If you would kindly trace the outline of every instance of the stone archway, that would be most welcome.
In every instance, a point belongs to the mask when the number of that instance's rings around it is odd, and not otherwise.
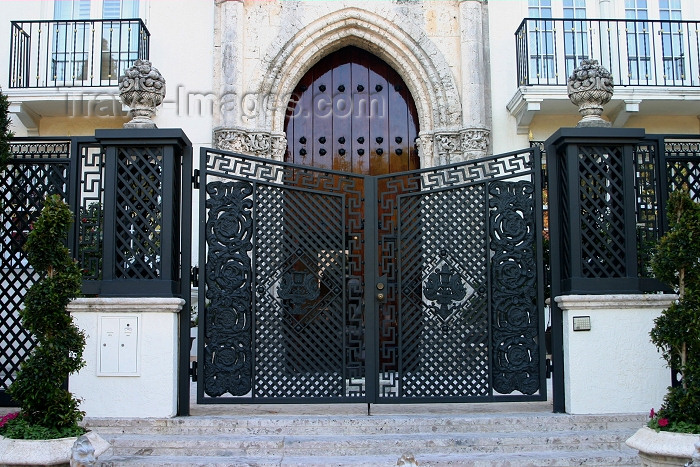
[[[249,123],[249,129],[227,128],[225,123],[213,132],[216,147],[282,159],[286,144],[284,129],[285,112],[292,92],[303,75],[323,57],[346,46],[354,46],[367,50],[389,64],[402,77],[415,100],[420,124],[419,147],[422,167],[428,167],[486,154],[490,135],[488,128],[465,128],[463,122],[462,100],[450,65],[441,52],[421,28],[409,21],[398,22],[371,11],[352,7],[338,10],[321,17],[300,29],[278,37],[270,46],[258,65],[257,80],[246,87],[259,96],[264,96],[262,108]]]

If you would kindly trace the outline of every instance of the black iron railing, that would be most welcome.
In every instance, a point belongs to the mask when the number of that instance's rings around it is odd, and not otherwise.
[[[82,87],[116,86],[120,74],[138,59],[148,59],[150,34],[141,19],[88,19],[90,20],[50,21],[11,21],[9,88]]]
[[[616,86],[700,86],[700,21],[601,19],[549,19],[525,18],[516,31],[517,86],[556,85],[566,85],[568,78],[583,59],[594,59],[611,72]]]

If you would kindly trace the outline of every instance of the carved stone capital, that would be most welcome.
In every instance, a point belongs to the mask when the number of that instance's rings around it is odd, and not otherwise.
[[[461,160],[461,142],[459,133],[455,132],[444,132],[434,134],[435,148],[437,159],[433,161],[438,165],[448,164],[456,159],[457,160]]]
[[[147,60],[136,60],[133,66],[127,69],[119,79],[119,89],[121,101],[131,109],[132,120],[124,124],[124,128],[157,128],[152,120],[156,112],[156,108],[162,103],[165,96],[165,80],[158,70]]]
[[[254,156],[270,158],[276,160],[283,160],[287,144],[285,135],[275,135],[268,132],[258,132],[239,129],[235,130],[223,129],[214,131],[213,139],[215,148]]]
[[[484,156],[488,153],[488,149],[490,145],[490,131],[485,129],[466,129],[461,132],[461,148],[466,160],[467,159]]]

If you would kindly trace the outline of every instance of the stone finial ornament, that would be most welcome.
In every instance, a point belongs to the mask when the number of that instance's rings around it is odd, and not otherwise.
[[[579,111],[583,117],[576,127],[610,127],[611,123],[601,118],[604,105],[609,102],[613,94],[614,88],[613,79],[611,73],[603,67],[599,65],[597,60],[589,59],[584,59],[568,79],[567,90],[571,102],[579,107]]]
[[[124,128],[157,128],[151,117],[155,116],[156,107],[161,104],[165,96],[165,80],[158,70],[147,60],[136,60],[133,66],[127,69],[119,79],[120,98],[124,104],[131,108],[132,119],[124,124]]]

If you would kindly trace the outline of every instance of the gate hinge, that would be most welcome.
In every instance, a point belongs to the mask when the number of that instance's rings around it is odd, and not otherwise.
[[[197,368],[197,361],[192,361],[191,364],[190,368],[188,373],[191,378],[192,382],[197,382],[197,375],[198,377]]]
[[[194,288],[198,287],[199,275],[199,270],[198,266],[195,266],[191,268],[191,284]]]
[[[194,173],[192,179],[193,188],[195,189],[199,189],[200,187],[200,170],[198,169],[194,169]]]

